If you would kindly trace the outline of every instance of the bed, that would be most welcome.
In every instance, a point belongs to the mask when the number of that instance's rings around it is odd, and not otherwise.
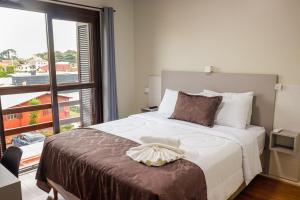
[[[96,125],[89,127],[95,130],[100,130],[106,133],[133,141],[137,144],[141,143],[139,137],[148,135],[157,136],[161,136],[179,139],[182,143],[181,147],[187,152],[185,159],[201,168],[205,176],[206,186],[206,198],[210,200],[217,200],[234,198],[238,192],[246,186],[256,175],[262,171],[261,156],[265,161],[267,158],[267,154],[264,148],[267,141],[266,133],[272,129],[275,97],[274,86],[277,81],[277,76],[273,75],[226,74],[221,73],[207,74],[199,72],[182,72],[166,71],[162,73],[162,91],[166,88],[181,90],[189,92],[197,92],[203,89],[207,88],[220,91],[230,91],[235,92],[254,91],[256,95],[254,102],[253,111],[252,124],[245,129],[239,129],[217,125],[211,128],[191,123],[178,120],[171,120],[162,115],[157,112],[153,112],[133,115],[123,119]],[[80,199],[65,189],[63,185],[54,181],[47,177],[47,183],[57,191],[62,194],[65,199]],[[68,175],[62,174],[62,176],[73,176],[70,171]],[[82,195],[81,199],[85,199]],[[235,84],[238,82],[242,84]]]

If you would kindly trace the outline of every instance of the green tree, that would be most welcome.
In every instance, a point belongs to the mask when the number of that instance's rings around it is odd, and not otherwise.
[[[14,65],[26,64],[26,61],[24,59],[20,58],[18,58],[17,63],[18,64],[14,63],[16,64]]]
[[[73,64],[76,63],[77,52],[73,50],[68,50],[64,52],[59,51],[55,51],[55,61],[58,62],[68,62]],[[42,52],[44,53],[39,53],[35,54],[36,56],[41,58],[45,60],[48,60],[48,53],[46,52]]]
[[[7,74],[11,74],[15,73],[15,66],[10,65],[6,67],[6,72]]]
[[[76,63],[77,52],[72,50],[67,50],[67,51],[63,53],[63,61],[68,62],[73,64]]]
[[[14,59],[18,58],[16,56],[16,50],[12,49],[7,49],[3,51],[0,53],[0,58],[3,59]]]
[[[6,74],[5,69],[1,64],[0,66],[0,78],[8,77],[7,76],[7,72]]]
[[[1,70],[0,71],[0,78],[4,78],[7,77],[7,73],[5,71]]]
[[[55,60],[56,62],[60,62],[64,61],[64,53],[63,53],[59,51],[55,51]]]
[[[29,125],[33,125],[38,123],[37,119],[38,117],[38,111],[34,111],[30,113],[29,117],[30,121],[29,119]],[[29,101],[29,105],[39,105],[41,102],[37,99],[35,98]]]
[[[70,130],[74,128],[74,125],[70,124],[66,124],[68,125],[64,125],[60,126],[60,132],[64,132]]]
[[[44,53],[39,53],[35,54],[36,56],[41,58],[45,60],[48,60],[48,52],[42,52]]]

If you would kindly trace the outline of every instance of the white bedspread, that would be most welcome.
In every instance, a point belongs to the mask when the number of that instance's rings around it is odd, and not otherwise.
[[[222,200],[226,199],[232,195],[244,181],[248,184],[256,175],[262,171],[259,155],[259,150],[257,140],[257,134],[253,134],[253,129],[245,130],[221,126],[216,126],[210,128],[195,124],[181,121],[168,119],[155,112],[150,112],[141,114],[133,115],[127,118],[92,126],[94,128],[132,140],[141,143],[139,139],[142,136],[151,136],[166,137],[180,139],[181,143],[180,148],[187,152],[186,159],[198,165],[203,171],[205,175],[209,200]]]

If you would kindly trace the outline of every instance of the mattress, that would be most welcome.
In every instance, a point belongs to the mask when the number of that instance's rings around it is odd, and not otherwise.
[[[249,141],[254,140],[250,138],[257,138],[256,142],[249,142],[248,146],[255,145],[258,150],[259,142],[262,147],[262,138],[264,134],[264,129],[260,127],[250,126],[245,129],[238,129],[216,125],[212,128],[177,120],[172,120],[168,119],[156,112],[150,112],[130,116],[130,117],[123,119],[92,126],[94,128],[132,140],[136,142],[141,143],[139,139],[142,136],[155,136],[175,138],[181,140],[181,148],[186,151],[186,159],[196,163],[203,171],[205,175],[209,200],[221,200],[226,199],[234,193],[245,180],[244,158],[243,147],[235,138],[249,136]],[[260,162],[255,164],[258,172],[261,166]],[[249,155],[248,158],[253,156]]]

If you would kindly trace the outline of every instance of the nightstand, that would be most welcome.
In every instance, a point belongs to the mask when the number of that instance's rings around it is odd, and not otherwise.
[[[144,112],[142,113],[147,112],[151,112],[159,110],[158,109],[158,107],[156,106],[151,106],[153,107],[149,107],[141,108],[141,112]]]
[[[270,137],[270,149],[271,153],[270,158],[270,169],[269,171],[270,175],[276,176],[282,178],[298,182],[300,179],[300,154],[299,149],[300,137],[300,133],[296,132],[286,131],[288,130],[283,130],[279,132],[271,132]]]

